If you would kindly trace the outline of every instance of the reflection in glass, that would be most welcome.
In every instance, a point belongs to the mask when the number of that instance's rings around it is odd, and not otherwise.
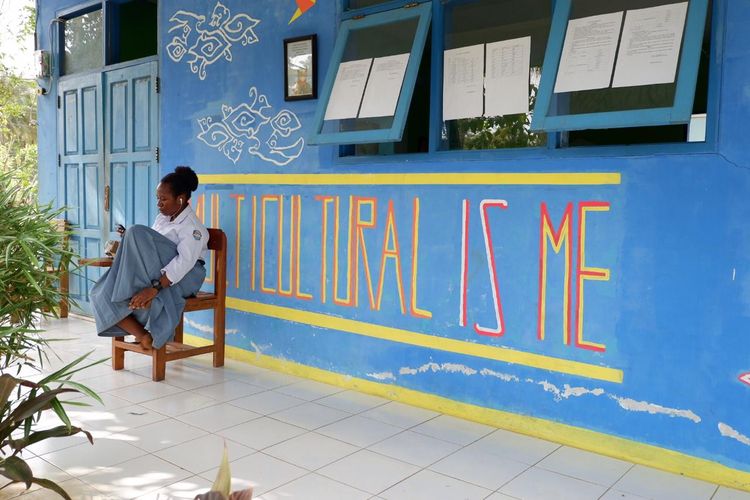
[[[529,91],[529,113],[453,120],[443,122],[441,134],[441,149],[488,149],[536,147],[546,144],[546,134],[530,132],[530,125],[537,94],[551,21],[551,0],[476,0],[478,1],[447,3],[445,10],[445,50],[479,44],[484,44],[529,36],[531,40]]]
[[[64,41],[63,74],[69,74],[94,69],[103,66],[103,48],[102,11],[100,9],[66,20],[64,24]]]

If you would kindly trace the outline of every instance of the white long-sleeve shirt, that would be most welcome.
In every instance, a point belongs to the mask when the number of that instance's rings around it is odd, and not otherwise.
[[[173,284],[179,282],[195,265],[198,259],[205,261],[208,250],[207,245],[209,236],[206,228],[198,219],[192,208],[189,204],[174,220],[170,222],[170,217],[162,214],[158,214],[151,228],[163,235],[176,244],[178,255],[173,259],[161,270]]]

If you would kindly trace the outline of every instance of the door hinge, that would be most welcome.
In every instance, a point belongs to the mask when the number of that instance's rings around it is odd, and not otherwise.
[[[61,156],[59,153],[57,156],[57,163],[58,167],[61,167]]]
[[[154,150],[155,156],[155,162],[158,163],[159,163],[160,159],[160,149],[159,147],[155,147],[155,152]]]
[[[58,95],[57,98],[57,109],[60,109],[61,107],[61,96]]]
[[[160,93],[160,77],[157,76],[155,79],[155,93],[158,94]]]

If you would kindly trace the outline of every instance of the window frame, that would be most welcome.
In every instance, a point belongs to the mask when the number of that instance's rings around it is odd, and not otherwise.
[[[588,158],[597,157],[601,158],[630,156],[716,153],[719,140],[718,115],[722,82],[723,49],[725,45],[725,19],[727,15],[726,1],[715,0],[711,3],[710,52],[708,63],[706,136],[703,142],[651,143],[626,145],[562,146],[564,132],[548,132],[547,147],[476,150],[439,150],[442,121],[442,79],[443,29],[444,25],[442,1],[433,1],[432,30],[432,52],[430,93],[431,109],[428,153],[407,153],[391,155],[341,156],[338,147],[332,148],[331,155],[332,165],[347,168],[358,168],[372,165],[385,167],[401,162],[411,162],[416,170],[421,163],[430,171],[435,168],[450,168],[457,161],[470,161],[482,166],[497,161],[544,159]],[[340,10],[345,14],[340,20],[360,14],[360,11],[343,12],[347,0],[340,0]],[[560,0],[552,0],[554,18],[554,8]],[[360,10],[365,11],[373,7]]]
[[[308,143],[314,145],[343,145],[401,141],[421,60],[427,40],[432,14],[432,6],[428,1],[414,5],[380,12],[370,15],[343,20],[340,24],[334,47],[313,120],[313,131],[308,139]],[[418,21],[402,86],[391,127],[374,130],[323,132],[324,118],[335,80],[351,31],[364,28],[369,28],[417,17]]]
[[[699,68],[700,58],[709,0],[689,0],[677,75],[674,101],[672,107],[649,108],[619,111],[605,111],[593,113],[572,114],[549,116],[550,109],[554,104],[554,86],[556,81],[573,0],[556,0],[551,29],[544,60],[538,99],[535,108],[530,130],[537,132],[563,132],[590,129],[611,129],[615,128],[687,124],[691,118]]]
[[[99,66],[81,72],[67,73],[63,73],[65,53],[65,27],[62,23],[58,25],[56,36],[57,40],[58,52],[55,58],[56,73],[58,77],[62,77],[70,75],[85,74],[92,71],[99,71],[106,66],[107,48],[106,30],[107,24],[107,17],[106,0],[92,0],[57,12],[56,19],[65,22],[100,9],[102,13],[102,52]]]

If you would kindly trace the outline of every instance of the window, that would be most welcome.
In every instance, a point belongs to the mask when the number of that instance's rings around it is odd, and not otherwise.
[[[448,60],[450,52],[465,47],[475,47],[484,50],[484,106],[478,116],[445,120],[441,129],[441,149],[487,149],[546,146],[546,134],[530,132],[531,114],[534,108],[552,16],[551,0],[482,0],[471,2],[450,2],[445,7],[444,48],[447,52],[444,61]],[[445,67],[443,78],[455,77],[456,67]],[[448,95],[452,91],[443,87],[444,100],[453,98]],[[443,105],[443,119],[447,115]]]
[[[711,0],[445,0],[433,0],[410,4],[403,0],[343,0],[343,19],[316,115],[311,144],[338,144],[340,156],[450,151],[545,148],[551,150],[575,146],[610,145],[705,141],[711,45]],[[371,84],[381,72],[376,62],[408,52],[408,66],[394,95],[399,99],[391,112],[378,115],[363,113]],[[342,115],[328,112],[349,99],[350,110]],[[344,81],[353,94],[340,93]]]
[[[699,68],[708,0],[694,0],[678,2],[671,0],[612,0],[605,2],[594,0],[557,0],[540,88],[536,114],[532,123],[532,131],[567,131],[589,129],[610,129],[622,127],[649,127],[688,123],[691,117]],[[646,128],[643,135],[650,135],[656,130],[670,134],[668,130]]]
[[[157,5],[156,0],[130,0],[120,3],[112,3],[107,15],[112,19],[109,32],[110,48],[110,64],[118,63],[156,55],[157,51]]]
[[[156,55],[158,45],[157,0],[111,0],[101,3],[92,3],[67,10],[57,15],[62,22],[59,37],[63,50],[56,53],[60,60],[61,75],[66,75],[100,69],[106,65],[119,63]]]
[[[314,121],[314,132],[310,139],[311,144],[339,144],[392,143],[402,141],[414,90],[420,68],[431,15],[431,4],[421,4],[344,21],[341,24],[328,73],[324,82]],[[423,111],[424,129],[424,143],[427,136],[427,122]],[[429,69],[422,67],[422,74],[429,73]]]
[[[63,37],[64,53],[62,57],[62,67],[64,75],[94,69],[103,66],[103,33],[102,10],[99,6],[96,10],[81,14],[64,20]]]

